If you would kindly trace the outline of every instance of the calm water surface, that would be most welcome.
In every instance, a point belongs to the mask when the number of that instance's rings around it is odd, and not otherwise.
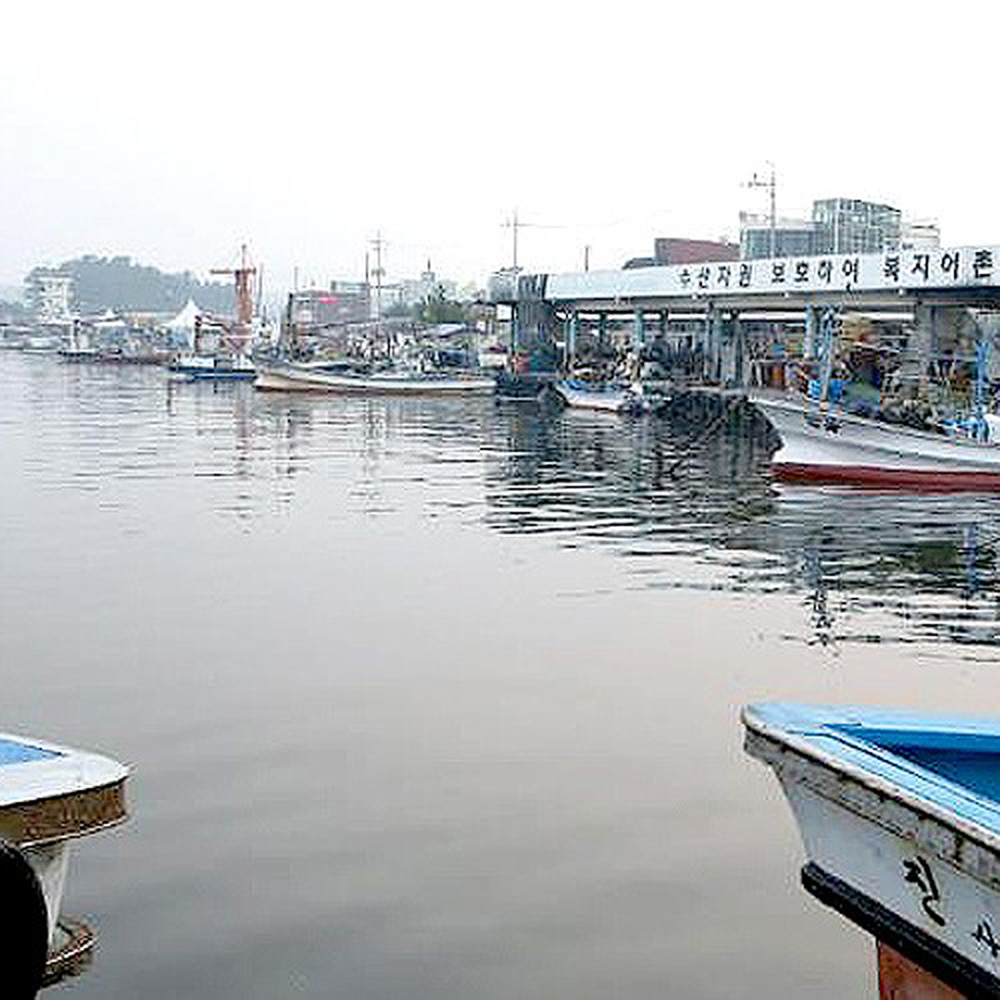
[[[775,698],[996,712],[1000,692],[999,505],[977,497],[904,498],[776,488],[767,476],[767,451],[744,435],[721,434],[669,475],[693,429],[482,400],[312,399],[255,395],[251,387],[167,383],[162,371],[86,366],[8,353],[0,356],[0,661],[4,729],[100,750],[132,764],[130,823],[78,845],[65,907],[98,927],[99,951],[87,972],[51,992],[79,998],[382,998],[394,1000],[861,996],[872,992],[871,941],[806,896],[796,884],[802,849],[773,777],[742,753],[738,709],[746,701]]]

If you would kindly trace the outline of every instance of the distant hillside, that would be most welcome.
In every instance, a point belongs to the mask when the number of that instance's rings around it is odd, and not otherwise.
[[[234,297],[231,283],[201,282],[192,273],[167,274],[154,267],[133,263],[127,255],[108,258],[86,255],[62,264],[58,269],[74,278],[75,308],[82,313],[102,312],[107,309],[115,311],[164,312],[179,311],[191,297],[203,311],[222,314],[231,313],[234,308]]]

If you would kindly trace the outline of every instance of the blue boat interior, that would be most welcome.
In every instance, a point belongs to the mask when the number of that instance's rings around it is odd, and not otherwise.
[[[834,724],[830,728],[863,742],[874,745],[989,799],[1000,802],[1000,737],[972,732],[955,732],[880,729],[872,727]]]
[[[0,739],[0,767],[8,765],[44,760],[64,756],[58,752],[44,749],[16,741]]]

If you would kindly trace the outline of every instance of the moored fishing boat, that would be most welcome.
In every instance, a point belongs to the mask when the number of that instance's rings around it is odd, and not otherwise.
[[[644,392],[640,383],[628,386],[621,385],[616,383],[594,382],[578,379],[562,379],[552,383],[552,388],[568,407],[624,414],[640,414],[648,412],[656,408],[657,402]]]
[[[5,996],[31,997],[43,979],[56,978],[79,962],[93,946],[93,934],[84,924],[62,917],[61,907],[69,859],[69,841],[117,824],[126,818],[124,786],[128,771],[123,765],[101,756],[20,737],[0,734],[0,885],[5,905],[0,914],[0,932],[8,959],[3,974]]]
[[[192,380],[253,380],[256,374],[256,367],[252,359],[242,354],[228,355],[184,354],[168,365],[169,372],[175,376]]]
[[[69,328],[67,340],[58,350],[59,355],[67,361],[92,361],[97,359],[100,353],[97,347],[92,341],[90,328],[85,329],[83,324],[78,320],[74,320]]]
[[[883,997],[1000,996],[1000,722],[856,708],[835,708],[769,703],[743,709],[747,752],[775,769],[798,824],[807,856],[801,879],[807,891],[877,937]]]
[[[442,395],[490,394],[495,391],[495,379],[490,375],[389,370],[368,373],[346,370],[339,366],[332,370],[321,366],[290,362],[279,362],[259,366],[255,383],[257,389],[275,391],[299,391],[356,394]]]
[[[931,431],[838,411],[821,411],[804,398],[758,390],[750,393],[750,401],[762,412],[780,436],[780,447],[772,458],[772,467],[777,478],[792,481],[936,491],[961,490],[986,491],[1000,490],[1000,450],[996,438],[996,420],[983,419],[978,433],[970,433],[955,425],[949,433]]]

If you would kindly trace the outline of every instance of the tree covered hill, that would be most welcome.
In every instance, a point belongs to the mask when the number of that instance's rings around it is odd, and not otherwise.
[[[127,312],[164,312],[179,311],[191,297],[203,311],[220,314],[231,313],[234,308],[234,295],[231,283],[202,282],[190,272],[175,274],[164,273],[154,267],[134,263],[129,256],[102,257],[86,255],[59,265],[58,271],[73,276],[75,307],[81,313],[94,313],[108,310]]]

